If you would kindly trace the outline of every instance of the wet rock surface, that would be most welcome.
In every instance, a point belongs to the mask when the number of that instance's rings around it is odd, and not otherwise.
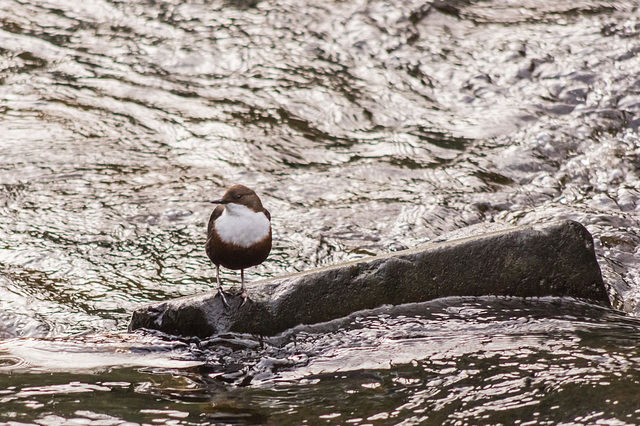
[[[427,244],[421,247],[250,284],[248,289],[251,299],[241,307],[242,299],[237,295],[230,298],[231,308],[225,308],[214,292],[148,305],[134,311],[129,329],[148,328],[179,335],[204,337],[229,331],[267,335],[273,335],[300,324],[312,324],[346,316],[353,312],[388,304],[394,305],[425,301],[448,296],[482,296],[486,295],[527,297],[566,296],[584,299],[609,306],[609,300],[594,253],[592,237],[582,225],[572,220],[543,225],[515,228],[464,238]]]

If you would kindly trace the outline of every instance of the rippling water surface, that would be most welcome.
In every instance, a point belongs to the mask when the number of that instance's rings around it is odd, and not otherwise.
[[[633,1],[530,2],[526,1],[209,1],[0,1],[0,339],[0,420],[54,425],[75,421],[87,424],[159,423],[172,424],[242,423],[415,424],[537,423],[637,424],[638,356],[640,162],[640,4]],[[310,329],[295,329],[267,342],[251,336],[221,336],[209,341],[177,341],[167,336],[125,333],[130,313],[140,304],[210,290],[212,274],[203,249],[210,200],[238,181],[256,189],[273,215],[275,246],[267,262],[248,271],[251,280],[406,248],[468,225],[489,222],[518,226],[563,218],[581,221],[594,236],[598,259],[614,305],[626,314],[559,299],[530,302],[484,299],[458,299],[373,311]],[[238,283],[240,276],[226,271],[225,281]]]

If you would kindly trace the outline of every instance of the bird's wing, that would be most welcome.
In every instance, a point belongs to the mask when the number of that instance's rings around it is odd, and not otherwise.
[[[269,211],[266,209],[263,210],[263,211],[266,216],[269,220],[269,221],[271,220],[271,216]]]
[[[210,237],[212,232],[215,220],[221,216],[223,211],[224,211],[224,206],[222,205],[218,205],[213,211],[210,217],[207,229],[207,236]]]

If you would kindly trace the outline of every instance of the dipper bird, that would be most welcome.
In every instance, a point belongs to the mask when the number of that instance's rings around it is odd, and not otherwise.
[[[210,202],[218,205],[211,214],[207,231],[206,253],[216,268],[217,289],[225,306],[229,306],[222,289],[220,279],[220,265],[231,270],[241,270],[241,290],[244,304],[247,298],[244,279],[244,269],[261,264],[268,256],[272,246],[271,217],[269,211],[263,207],[260,199],[252,189],[242,185],[234,185],[229,188],[222,198]]]

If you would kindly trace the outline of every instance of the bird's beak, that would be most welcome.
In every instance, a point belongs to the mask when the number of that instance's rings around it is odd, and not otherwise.
[[[228,202],[223,199],[220,199],[216,200],[210,201],[210,203],[217,204],[228,204],[226,203]]]

